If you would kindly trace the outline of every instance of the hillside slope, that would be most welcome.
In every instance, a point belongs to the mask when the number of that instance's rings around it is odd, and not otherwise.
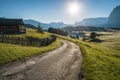
[[[108,20],[108,18],[106,17],[100,17],[96,18],[88,18],[84,19],[80,22],[76,22],[75,25],[76,26],[90,26],[103,27],[103,25],[107,24]]]

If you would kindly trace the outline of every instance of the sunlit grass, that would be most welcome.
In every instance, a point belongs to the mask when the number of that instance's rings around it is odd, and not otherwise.
[[[111,35],[107,35],[101,36],[98,38],[104,41],[105,42],[101,43],[101,45],[106,46],[113,49],[120,50],[120,32],[116,32],[118,33],[114,33]]]
[[[39,33],[35,30],[33,29],[27,28],[27,33],[25,34],[18,34],[14,35],[16,34],[10,36],[23,37],[31,37],[40,38],[44,38],[49,37],[50,33],[46,32],[44,32],[44,34]]]
[[[109,48],[105,46],[102,46],[98,44],[90,43],[92,44],[85,42],[86,43],[82,42],[85,44],[78,44],[82,49],[82,50],[84,57],[84,62],[83,66],[84,74],[84,79],[87,80],[119,80],[120,78],[119,74],[120,72],[120,51],[119,51],[112,49]]]
[[[0,64],[4,64],[10,62],[21,59],[25,59],[23,58],[34,56],[48,51],[52,50],[56,48],[60,45],[60,41],[58,38],[56,41],[49,45],[45,47],[34,47],[24,46],[16,45],[8,44],[0,43]]]
[[[60,41],[58,38],[56,41],[49,45],[44,47],[34,47],[26,46],[16,45],[10,44],[0,43],[0,64],[3,64],[17,60],[27,58],[25,57],[29,57],[43,53],[56,48],[60,45]],[[13,34],[12,36],[12,34],[8,36],[21,37],[26,38],[26,37],[41,38],[45,38],[50,37],[50,33],[46,32],[44,32],[44,34],[39,33],[35,30],[31,29],[27,29],[27,33],[25,34]]]
[[[105,41],[101,43],[94,43],[93,41],[93,43],[85,41],[77,40],[67,37],[65,37],[57,35],[59,37],[63,39],[65,39],[71,41],[75,43],[79,46],[80,46],[80,48],[82,52],[84,58],[83,59],[83,63],[82,70],[83,80],[120,80],[120,74],[119,76],[120,72],[120,49],[113,48],[114,46],[119,45],[114,43],[120,43],[119,37],[120,39],[120,33],[117,33],[117,36],[115,33],[112,37],[111,35],[101,36],[101,39],[104,39]],[[112,43],[112,47],[111,46]],[[109,43],[111,44],[108,44]]]

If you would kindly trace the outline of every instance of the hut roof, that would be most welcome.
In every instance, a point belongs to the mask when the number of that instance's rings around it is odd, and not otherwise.
[[[7,26],[12,25],[16,26],[20,24],[23,25],[23,19],[10,19],[4,18],[0,18],[0,25],[3,25]]]

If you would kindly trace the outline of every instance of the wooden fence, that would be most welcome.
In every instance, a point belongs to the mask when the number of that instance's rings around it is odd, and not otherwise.
[[[52,35],[48,38],[43,38],[39,39],[39,38],[28,37],[24,38],[22,37],[18,37],[7,35],[2,35],[4,34],[0,35],[0,43],[4,43],[13,44],[25,46],[36,46],[37,47],[46,46],[55,41],[57,37],[54,35]]]

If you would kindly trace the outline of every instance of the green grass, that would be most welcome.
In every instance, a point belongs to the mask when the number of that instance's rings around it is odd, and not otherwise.
[[[60,45],[60,41],[58,38],[56,41],[49,45],[45,47],[34,47],[24,46],[16,45],[8,44],[0,43],[0,64],[3,64],[8,63],[13,61],[27,58],[33,56],[46,52],[52,50],[56,48]]]
[[[51,43],[50,45],[43,47],[34,47],[26,46],[16,45],[12,44],[0,43],[0,64],[4,64],[7,63],[21,59],[27,58],[33,56],[46,52],[52,50],[56,48],[60,45],[60,41],[58,38],[56,41]],[[46,38],[50,36],[50,33],[46,32],[43,33],[45,34],[38,33],[36,30],[30,29],[28,27],[27,32],[26,34],[10,34],[10,36],[18,37],[22,37],[24,38],[28,37],[39,38]]]
[[[84,57],[83,69],[84,71],[84,80],[119,80],[120,78],[119,73],[120,75],[120,51],[115,50],[104,46],[98,44],[85,42],[86,43],[82,42],[85,44],[82,44],[78,43],[82,49],[82,50]]]
[[[101,45],[112,48],[113,49],[120,50],[120,32],[114,33],[116,32],[112,33],[112,35],[99,36],[101,37],[98,38],[104,41],[102,44],[101,42]]]
[[[82,69],[83,80],[120,80],[120,49],[118,49],[119,47],[116,48],[115,45],[120,46],[120,45],[119,45],[115,43],[120,43],[120,33],[117,33],[117,35],[115,34],[114,33],[112,37],[111,35],[101,36],[100,38],[105,40],[104,42],[100,43],[96,43],[86,42],[79,40],[72,39],[68,37],[65,37],[57,35],[59,37],[63,39],[69,40],[75,43],[80,46],[83,56],[84,56]],[[112,44],[112,48],[111,46]]]
[[[33,29],[27,28],[27,33],[25,34],[18,34],[14,35],[16,34],[10,36],[23,37],[25,38],[28,37],[40,38],[44,38],[49,37],[50,33],[46,32],[44,32],[44,34],[39,33],[35,30]]]
[[[120,31],[119,33],[115,33],[112,35],[108,35],[97,37],[100,39],[104,40],[103,42],[99,43],[90,42],[79,40],[73,39],[69,37],[65,37],[58,35],[57,35],[59,38],[68,40],[73,42],[77,44],[81,49],[83,56],[84,56],[82,69],[83,71],[83,80],[120,80]],[[17,45],[5,44],[0,43],[0,64],[4,64],[15,60],[21,59],[35,55],[41,54],[42,53],[56,48],[60,43],[60,41],[58,40],[55,42],[54,42],[50,45],[46,47],[39,47],[41,48],[35,47],[21,46]],[[25,35],[24,34],[20,34],[20,36],[34,36],[32,33],[33,30],[29,33]],[[45,35],[49,34],[50,33],[46,33]],[[42,36],[44,35],[38,34]],[[44,36],[45,38],[46,37],[48,36]],[[36,35],[37,33],[35,31]],[[39,36],[35,35],[37,37]]]

